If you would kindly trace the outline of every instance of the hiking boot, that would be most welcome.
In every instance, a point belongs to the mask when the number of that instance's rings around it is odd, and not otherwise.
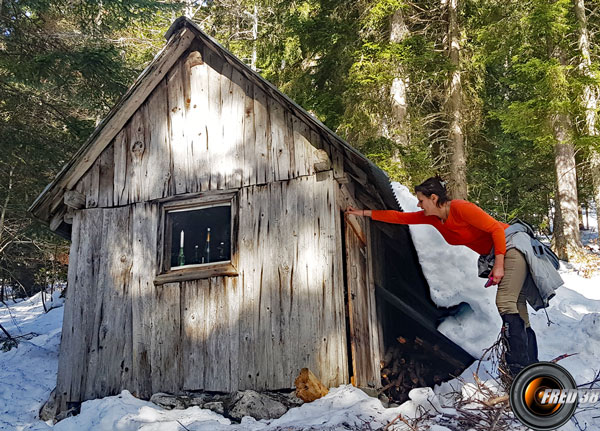
[[[503,321],[503,332],[507,342],[507,348],[505,357],[510,374],[514,377],[525,367],[530,364],[528,349],[528,336],[526,331],[524,322],[519,315],[515,314],[506,314],[501,316]]]
[[[529,364],[539,362],[538,355],[538,350],[536,334],[531,327],[527,327],[526,330],[528,341],[528,356]]]

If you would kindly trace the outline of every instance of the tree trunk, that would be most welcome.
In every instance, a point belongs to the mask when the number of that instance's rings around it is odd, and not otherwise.
[[[253,22],[252,32],[253,42],[252,50],[251,65],[251,70],[257,71],[257,54],[258,32],[258,7],[256,3],[254,5],[254,12],[252,16]]]
[[[590,169],[593,187],[594,199],[596,208],[597,226],[597,231],[600,235],[600,174],[600,152],[596,151],[592,151],[590,157]]]
[[[584,76],[591,78],[594,77],[591,67],[590,45],[589,34],[587,28],[587,18],[585,12],[585,5],[584,0],[573,0],[575,12],[578,24],[578,32],[579,34],[578,43],[581,59],[578,67]],[[585,117],[586,133],[590,136],[598,136],[597,124],[598,91],[598,87],[594,85],[585,85],[582,97],[582,104],[585,111]],[[600,153],[592,148],[590,156],[590,172],[592,180],[594,200],[596,204],[597,213],[600,208]],[[598,232],[600,232],[600,217],[598,220]]]
[[[47,312],[49,311],[46,305],[45,296],[45,290],[43,287],[40,292],[42,301],[43,308],[45,313],[49,313]]]
[[[572,142],[571,123],[567,113],[558,113],[552,117],[552,128],[556,142],[555,147],[555,166],[557,190],[556,205],[555,245],[560,259],[568,260],[578,254],[581,249],[579,226],[576,172],[575,152]]]
[[[6,195],[2,206],[0,210],[0,246],[2,246],[2,239],[4,231],[4,227],[6,214],[11,197],[11,193],[13,185],[13,181],[14,167],[11,167],[9,174],[9,182],[7,188]]]
[[[448,53],[452,70],[450,74],[448,85],[447,108],[449,119],[449,131],[448,148],[450,155],[450,194],[452,198],[461,199],[467,199],[466,159],[465,142],[464,136],[461,125],[462,121],[462,90],[460,70],[460,35],[458,19],[458,0],[448,0]]]
[[[402,65],[398,64],[396,68],[395,75],[389,88],[389,98],[391,105],[391,120],[386,134],[382,134],[396,142],[396,148],[392,155],[392,162],[399,166],[404,166],[400,156],[400,148],[408,144],[408,138],[406,122],[407,110],[407,77]],[[392,17],[390,28],[390,44],[400,43],[406,39],[409,33],[408,28],[405,22],[402,9],[398,9]]]
[[[406,98],[407,94],[406,75],[401,65],[398,65],[396,75],[393,80],[390,89],[390,95],[394,125],[404,130],[407,111],[407,102]],[[402,42],[409,36],[409,31],[405,22],[402,9],[398,9],[392,17],[390,32],[390,42],[393,44]]]
[[[194,13],[194,1],[192,0],[185,0],[185,12],[184,10],[185,16],[189,19],[193,19]]]

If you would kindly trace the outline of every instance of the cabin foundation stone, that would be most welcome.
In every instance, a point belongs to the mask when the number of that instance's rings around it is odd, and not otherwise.
[[[243,417],[248,416],[258,420],[279,418],[291,408],[300,406],[304,403],[291,392],[260,392],[249,390],[226,394],[196,393],[173,395],[165,393],[157,393],[151,396],[150,401],[159,406],[168,410],[177,409],[185,409],[195,406],[213,411],[239,422]]]

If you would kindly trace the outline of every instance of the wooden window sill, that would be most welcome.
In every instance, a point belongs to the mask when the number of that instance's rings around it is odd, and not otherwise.
[[[200,266],[187,268],[175,269],[165,273],[157,275],[154,280],[154,285],[161,285],[167,283],[174,283],[184,281],[188,281],[213,277],[220,276],[238,276],[238,272],[231,262],[227,261],[213,264],[208,264]]]

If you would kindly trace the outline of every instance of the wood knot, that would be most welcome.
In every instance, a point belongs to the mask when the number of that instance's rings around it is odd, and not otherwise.
[[[91,198],[89,200],[88,198],[87,207],[89,208],[93,208],[97,207],[97,203],[95,199]]]
[[[132,153],[137,154],[135,155],[140,155],[143,153],[144,149],[144,143],[141,141],[137,141],[133,143],[131,149]]]
[[[125,263],[127,261],[127,257],[126,255],[122,255],[120,258],[121,263]]]

